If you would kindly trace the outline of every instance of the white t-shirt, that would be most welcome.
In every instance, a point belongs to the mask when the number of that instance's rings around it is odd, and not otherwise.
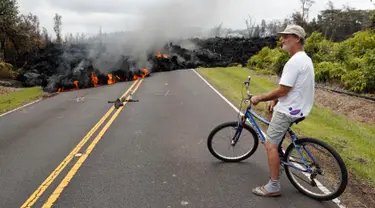
[[[292,87],[291,91],[285,96],[280,98],[277,104],[274,109],[289,116],[294,117],[300,117],[307,116],[310,112],[312,108],[314,100],[315,83],[315,79],[313,63],[311,59],[304,51],[300,51],[293,55],[284,66],[281,78],[279,84],[287,86]]]

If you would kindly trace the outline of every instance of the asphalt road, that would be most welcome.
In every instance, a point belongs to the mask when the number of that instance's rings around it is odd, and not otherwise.
[[[299,193],[290,183],[284,173],[281,180],[283,196],[275,198],[264,198],[253,195],[251,189],[266,182],[268,178],[268,167],[263,146],[249,159],[241,163],[235,164],[221,163],[208,152],[206,141],[209,132],[218,124],[235,119],[236,112],[200,78],[191,69],[154,74],[143,81],[133,96],[140,102],[129,103],[125,106],[86,159],[55,202],[53,207],[155,207],[159,208],[186,207],[236,207],[338,207],[331,202],[317,202]],[[27,107],[22,110],[0,117],[0,203],[0,207],[20,207],[82,139],[106,112],[110,107],[106,100],[113,100],[122,95],[133,82],[128,82],[92,89],[88,89],[63,93]],[[79,158],[78,155],[62,170],[60,174],[49,186],[33,207],[41,207]],[[74,100],[76,96],[85,96],[85,100],[78,103]]]

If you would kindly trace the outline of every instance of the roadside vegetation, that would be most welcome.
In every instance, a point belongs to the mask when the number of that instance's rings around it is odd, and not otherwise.
[[[36,100],[42,97],[43,93],[42,88],[40,87],[30,87],[32,88],[28,88],[16,89],[17,90],[11,92],[7,92],[6,88],[0,88],[0,114],[4,113],[7,111],[11,110],[28,103],[32,101]]]
[[[326,83],[338,85],[343,88],[352,92],[374,94],[375,90],[375,34],[373,30],[367,30],[355,33],[352,37],[340,42],[333,42],[325,39],[322,33],[318,32],[314,32],[307,38],[305,46],[305,51],[313,60],[315,68],[316,81],[322,83]],[[264,74],[272,74],[281,75],[282,69],[290,56],[279,47],[272,49],[265,47],[259,52],[250,58],[247,65],[248,68]]]

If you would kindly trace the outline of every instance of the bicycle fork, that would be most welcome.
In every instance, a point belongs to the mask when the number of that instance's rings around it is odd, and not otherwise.
[[[231,145],[234,146],[238,141],[243,129],[247,119],[247,116],[246,115],[242,115],[237,123],[238,123],[237,126],[236,132],[234,136],[231,140]]]
[[[238,141],[240,136],[242,132],[243,127],[243,123],[239,122],[238,123],[235,134],[234,135],[232,139],[231,140],[231,145],[234,146],[235,146]]]

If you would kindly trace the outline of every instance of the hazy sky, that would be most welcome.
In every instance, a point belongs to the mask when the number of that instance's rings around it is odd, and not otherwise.
[[[223,26],[228,28],[245,28],[244,20],[249,14],[259,22],[262,19],[268,20],[284,18],[300,8],[300,0],[286,0],[282,1],[278,0],[122,0],[120,1],[112,0],[18,0],[21,13],[26,13],[30,12],[40,17],[41,27],[46,27],[49,32],[53,34],[53,18],[55,13],[62,15],[62,33],[73,32],[71,33],[81,32],[92,34],[97,32],[101,25],[104,32],[111,32],[115,31],[154,26],[156,28],[168,27],[169,24],[173,24],[175,31],[180,25],[187,26],[211,27],[223,23]],[[335,6],[341,8],[343,4],[360,9],[371,9],[375,6],[368,0],[333,0]],[[316,3],[312,6],[310,17],[316,16],[320,10],[325,8],[327,0],[316,0]]]

